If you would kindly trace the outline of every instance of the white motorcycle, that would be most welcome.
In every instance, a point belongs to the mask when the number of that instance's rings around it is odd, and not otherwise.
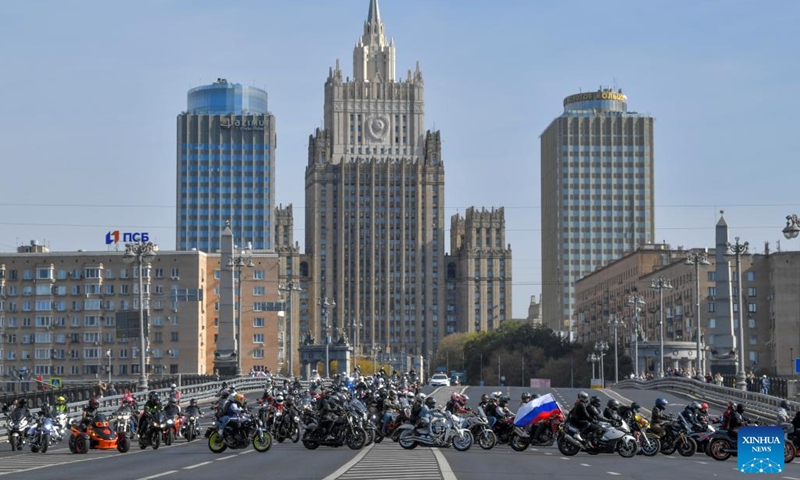
[[[419,444],[437,447],[448,447],[452,445],[457,451],[467,451],[473,445],[473,436],[469,430],[461,427],[463,421],[456,416],[446,411],[435,410],[431,411],[431,418],[429,427],[425,433],[418,432],[413,424],[407,423],[400,427],[399,444],[403,449],[413,449]]]
[[[624,421],[620,421],[616,427],[607,422],[597,422],[603,430],[603,435],[590,445],[580,435],[580,429],[568,423],[561,424],[557,438],[557,445],[560,452],[566,456],[572,456],[583,450],[590,454],[609,453],[617,452],[621,457],[630,458],[636,455],[639,447],[635,439],[630,433],[630,429]]]

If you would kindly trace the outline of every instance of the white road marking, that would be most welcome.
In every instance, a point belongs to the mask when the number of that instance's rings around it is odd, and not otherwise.
[[[435,457],[439,467],[443,480],[456,480],[456,477],[443,454],[442,454],[438,448],[433,448],[432,451]]]
[[[198,464],[185,467],[182,468],[185,470],[189,470],[200,467],[206,465],[210,464],[213,462],[211,461],[207,461]]]
[[[589,467],[592,465],[588,464],[582,463],[580,465],[585,467]]]
[[[334,480],[341,476],[345,473],[366,455],[376,444],[373,443],[367,447],[362,449],[361,452],[348,462],[334,472],[323,479],[324,480]]]
[[[239,455],[230,455],[228,456],[215,459],[215,461],[228,460],[226,459],[234,458]]]
[[[615,472],[608,471],[610,472],[607,472],[608,474],[617,476],[622,474]]]
[[[169,471],[154,475],[141,478],[137,480],[148,480],[161,477],[164,476],[173,474],[179,472],[176,470],[171,470],[173,471]]]

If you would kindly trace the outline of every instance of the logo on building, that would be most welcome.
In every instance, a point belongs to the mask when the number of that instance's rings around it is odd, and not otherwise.
[[[741,427],[738,432],[737,452],[738,460],[738,468],[741,473],[782,473],[785,467],[784,458],[784,431],[782,427],[774,426],[767,427]]]
[[[149,242],[149,233],[145,232],[125,232],[121,234],[119,230],[110,231],[106,234],[105,241],[106,245],[108,245],[120,242],[121,237],[123,242],[128,243]]]
[[[220,128],[228,130],[234,128],[241,130],[248,131],[253,130],[260,131],[264,130],[265,123],[263,118],[255,118],[251,120],[247,119],[244,119],[225,117],[220,118]]]

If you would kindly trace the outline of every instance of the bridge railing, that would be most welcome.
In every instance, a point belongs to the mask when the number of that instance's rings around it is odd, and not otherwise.
[[[207,400],[215,397],[221,389],[223,380],[191,385],[184,385],[179,388],[181,395],[181,403],[187,402],[192,399],[200,401]],[[245,392],[262,390],[269,377],[247,377],[236,377],[225,380],[229,385],[235,385],[237,391]],[[96,397],[100,404],[98,413],[108,414],[117,410],[120,406],[123,395],[113,395],[115,396]],[[67,404],[67,413],[70,419],[76,419],[80,417],[88,399],[78,401]],[[148,391],[156,391],[162,398],[167,396],[172,389],[168,388],[152,388],[146,392],[138,392],[132,393],[138,405],[144,405]],[[30,408],[33,413],[37,412],[42,400],[39,395],[35,395],[32,400]],[[3,437],[7,434],[5,420],[0,425],[0,442],[4,442],[8,439]],[[279,385],[286,379],[283,377],[273,376],[272,381]],[[47,402],[53,404],[52,397]],[[55,396],[51,391],[49,397]]]
[[[721,386],[683,377],[667,377],[667,378],[647,380],[629,379],[618,382],[613,388],[659,390],[672,391],[697,397],[705,401],[725,406],[728,402],[743,403],[747,411],[768,419],[773,419],[780,404],[785,399],[780,397],[762,394],[758,392],[741,390],[725,386]],[[790,408],[790,413],[800,410],[800,402],[788,401]]]

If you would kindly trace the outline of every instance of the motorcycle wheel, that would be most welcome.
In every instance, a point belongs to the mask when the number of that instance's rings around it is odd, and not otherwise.
[[[224,452],[227,448],[222,436],[220,436],[217,432],[213,432],[210,436],[208,442],[208,446],[210,450],[214,453],[220,453]]]
[[[272,444],[272,435],[268,432],[264,431],[262,435],[256,434],[253,439],[253,447],[257,452],[262,453],[266,452],[271,448]]]
[[[33,445],[32,443],[31,448],[31,453],[38,453],[39,451],[39,447],[37,445]]]
[[[366,440],[364,446],[368,446],[372,444],[375,440],[375,431],[372,429],[364,429],[366,437]]]
[[[671,455],[674,453],[677,448],[677,441],[667,442],[662,441],[661,446],[661,453],[665,455]]]
[[[416,448],[417,442],[413,438],[414,434],[412,430],[403,430],[399,437],[398,442],[402,448],[409,450]]]
[[[76,453],[75,450],[75,436],[73,435],[72,434],[68,440],[68,446],[70,453]]]
[[[509,444],[514,451],[521,452],[526,450],[530,445],[530,441],[520,436],[514,433],[509,440]]]
[[[636,455],[638,449],[638,445],[632,438],[628,438],[620,441],[617,445],[617,451],[620,456],[624,458],[631,458]]]
[[[697,449],[696,443],[693,439],[689,437],[685,437],[683,440],[678,442],[677,449],[678,453],[682,456],[687,457],[693,456]]]
[[[462,437],[454,436],[453,439],[453,446],[456,450],[461,452],[469,450],[473,443],[473,437],[470,431],[466,430]]]
[[[566,456],[574,456],[580,451],[579,447],[566,440],[564,436],[558,438],[557,442],[557,446],[560,452],[561,453]]]
[[[154,431],[151,436],[151,442],[150,442],[153,449],[153,450],[157,450],[160,446],[161,440],[161,433],[156,431]]]
[[[351,433],[347,437],[346,443],[348,447],[352,450],[359,450],[367,445],[368,434],[365,430],[359,427],[355,427]]]
[[[731,448],[730,443],[726,439],[720,438],[711,442],[709,449],[711,453],[711,457],[718,461],[724,461],[731,457],[731,452],[723,451]]]
[[[796,456],[797,452],[795,447],[791,441],[785,441],[784,456],[784,463],[791,463]]]
[[[127,453],[130,449],[131,445],[131,441],[128,437],[123,435],[123,436],[119,437],[118,441],[117,442],[117,449],[119,453]]]
[[[290,438],[293,443],[297,443],[299,441],[300,437],[300,430],[298,426],[294,426],[290,436]]]
[[[385,438],[383,434],[378,431],[375,431],[375,434],[374,443],[378,444],[382,442],[384,438]]]
[[[16,451],[17,449],[17,442],[16,440],[17,434],[11,434],[10,436],[9,443],[11,444],[12,450],[12,451]]]
[[[164,437],[164,443],[167,447],[168,446],[172,445],[174,435],[172,430],[171,429],[166,432],[166,433]]]
[[[391,440],[397,443],[399,440],[402,430],[398,429],[395,429],[390,435]]]
[[[186,436],[187,442],[192,442],[194,439],[196,435],[195,430],[195,426],[191,425],[187,427],[186,432]]]
[[[477,442],[480,447],[485,450],[489,450],[493,448],[497,443],[497,438],[494,432],[488,429],[484,429],[476,436],[478,437],[473,436],[473,438],[477,438]],[[527,448],[529,444],[526,444],[522,450],[516,450],[521,451]],[[512,442],[512,448],[516,449]]]
[[[640,443],[640,449],[643,455],[649,457],[655,456],[659,453],[661,446],[659,439],[655,439],[649,438],[649,444],[643,440]]]
[[[88,438],[85,434],[81,434],[76,437],[75,442],[75,454],[87,454],[90,446]]]
[[[42,453],[46,453],[49,447],[50,442],[51,438],[49,434],[44,434],[41,436],[40,451]]]
[[[319,443],[315,441],[305,439],[304,438],[302,442],[304,446],[304,447],[308,449],[309,450],[314,450],[318,448],[319,447]]]

